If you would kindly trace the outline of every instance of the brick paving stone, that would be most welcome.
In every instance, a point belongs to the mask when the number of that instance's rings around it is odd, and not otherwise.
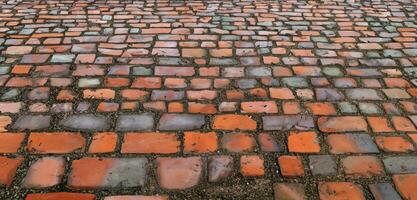
[[[102,131],[107,130],[111,127],[110,126],[106,117],[101,115],[85,114],[81,114],[77,115],[71,115],[61,120],[59,124],[64,128],[70,130],[92,131]]]
[[[257,123],[247,115],[241,115],[227,114],[225,115],[218,115],[214,117],[213,124],[213,129],[226,130],[255,130],[257,126]]]
[[[163,131],[184,130],[194,130],[199,129],[205,124],[205,120],[203,115],[182,114],[164,114],[160,119],[158,123],[157,129]]]
[[[146,169],[148,161],[144,158],[81,158],[81,159],[73,161],[71,167],[71,172],[68,179],[68,186],[72,188],[87,189],[99,188],[128,187],[135,187],[142,186],[146,183],[147,173]]]
[[[0,176],[0,186],[3,187],[8,187],[11,185],[14,178],[16,174],[17,168],[20,166],[24,159],[23,157],[11,158],[5,157],[1,156],[3,157],[0,157],[0,166],[2,170],[1,169]]]
[[[374,184],[370,184],[369,187],[375,200],[401,200],[401,198],[392,185],[388,183],[378,183]]]
[[[335,134],[327,136],[327,142],[330,148],[330,152],[334,154],[355,153],[377,153],[379,152],[378,148],[369,135],[365,134]]]
[[[290,115],[286,116],[266,116],[262,118],[263,122],[263,129],[266,130],[289,130],[293,129],[302,130],[309,130],[314,128],[315,127],[314,123],[313,118],[309,116],[299,115]]]
[[[405,174],[403,175],[394,175],[393,177],[393,181],[400,194],[404,199],[408,199],[413,200],[417,198],[416,190],[417,184],[416,186],[415,182],[417,178],[417,174]]]
[[[38,193],[28,194],[26,198],[26,200],[47,200],[45,199],[52,200],[58,200],[62,199],[71,200],[95,200],[96,198],[97,197],[93,194],[83,193],[61,192],[54,192],[52,193]]]
[[[26,136],[22,133],[1,133],[0,136],[0,141],[4,141],[1,143],[0,144],[0,153],[16,153],[20,147],[25,137]]]
[[[384,174],[383,168],[381,163],[378,158],[377,158],[373,156],[348,156],[350,157],[343,158],[341,161],[345,174],[349,177],[356,177],[369,178],[373,176],[380,176]]]
[[[274,194],[275,200],[291,200],[289,199],[303,200],[307,199],[307,197],[304,190],[304,186],[302,184],[296,183],[275,183],[274,186]]]
[[[229,156],[213,156],[208,158],[208,180],[211,182],[216,182],[224,180],[231,176],[233,172],[233,157]]]
[[[329,155],[313,155],[308,157],[309,159],[309,167],[313,175],[333,175],[337,173],[337,165],[334,159]]]
[[[417,146],[417,50],[416,1],[377,1],[215,1],[85,1],[55,0],[46,4],[41,1],[5,1],[0,4],[0,151],[4,163],[15,163],[4,172],[0,170],[0,199],[273,199],[399,199],[397,193],[404,199],[413,199],[414,191],[408,184],[416,172],[415,153]]]
[[[161,157],[156,160],[158,166],[157,169],[158,181],[160,186],[165,189],[187,189],[196,186],[200,181],[203,175],[203,159],[200,157],[173,158],[166,157]]]
[[[161,133],[127,133],[124,137],[124,141],[121,148],[121,153],[155,153],[164,154],[175,153],[179,151],[180,146],[180,142],[175,134]]]
[[[81,134],[77,133],[67,132],[57,132],[53,133],[31,133],[28,138],[28,144],[25,149],[30,153],[35,154],[48,154],[53,153],[57,154],[64,153],[78,152],[82,152],[85,146],[86,142],[85,138]]]
[[[25,178],[24,179],[23,183],[22,183],[24,187],[33,188],[42,188],[55,186],[61,182],[61,177],[64,175],[65,161],[63,157],[43,157],[31,165]]]
[[[14,123],[11,128],[17,130],[21,131],[26,130],[41,130],[46,129],[48,128],[50,124],[51,116],[41,115],[25,115],[20,117],[14,122]]]
[[[128,115],[120,115],[117,120],[116,125],[116,130],[119,131],[139,131],[152,130],[154,126],[154,115],[150,113],[142,113],[144,114]]]
[[[240,159],[240,171],[243,176],[263,176],[265,173],[264,161],[262,157],[254,155],[250,156],[242,156]]]
[[[417,158],[413,156],[399,156],[397,157],[388,157],[384,159],[383,160],[384,165],[388,172],[391,173],[395,174],[402,173],[416,173],[417,171]]]
[[[320,197],[320,199],[325,200],[344,199],[361,200],[365,200],[365,198],[362,187],[356,184],[348,182],[320,182],[318,186]]]

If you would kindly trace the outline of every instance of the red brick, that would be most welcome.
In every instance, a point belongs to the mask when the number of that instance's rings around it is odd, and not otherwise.
[[[104,132],[100,133],[96,133],[93,137],[88,151],[90,153],[107,153],[114,152],[117,142],[117,134],[112,132]]]
[[[342,200],[346,199],[353,200],[366,200],[366,199],[362,190],[362,187],[353,183],[347,182],[320,182],[318,186],[320,198],[322,200]]]
[[[11,185],[16,173],[17,168],[20,166],[23,161],[23,159],[22,157],[10,158],[4,157],[0,157],[0,186],[4,186],[8,187]]]
[[[79,133],[62,132],[48,133],[31,133],[28,139],[27,152],[35,154],[44,154],[55,153],[59,154],[62,153],[81,152],[84,150],[86,143],[85,138]]]
[[[416,132],[417,130],[411,121],[407,118],[399,116],[393,116],[392,118],[392,122],[394,126],[394,127],[397,131],[410,132]]]
[[[270,88],[269,90],[270,94],[270,97],[276,99],[293,99],[295,98],[292,92],[289,88]]]
[[[319,118],[317,123],[320,130],[324,132],[342,132],[363,131],[367,131],[367,124],[363,117],[357,116],[343,116],[339,117],[321,117]]]
[[[134,80],[131,87],[134,88],[145,88],[150,89],[159,88],[162,86],[162,82],[161,78],[157,77],[141,77]]]
[[[203,159],[200,157],[173,158],[160,157],[156,159],[157,164],[157,168],[158,182],[161,188],[166,189],[186,189],[191,188],[195,186],[199,183],[202,178],[203,174]]]
[[[155,153],[164,154],[177,153],[180,149],[180,142],[175,134],[159,133],[148,132],[150,133],[126,133],[124,139],[122,146],[121,153]]]
[[[204,133],[196,132],[185,132],[184,135],[184,152],[191,153],[204,153],[213,152],[217,150],[218,148],[217,136],[215,132]]]
[[[209,114],[213,114],[217,112],[217,109],[215,104],[197,103],[193,102],[189,102],[188,105],[188,111],[191,113],[198,113]]]
[[[295,102],[290,101],[292,102],[285,101],[287,102],[283,102],[282,107],[284,114],[299,114],[301,111],[300,105],[299,102],[297,102],[293,101]]]
[[[371,156],[350,156],[341,160],[343,168],[345,173],[348,177],[359,178],[370,178],[373,176],[380,176],[384,175],[384,170],[381,163],[378,159],[377,157]]]
[[[142,101],[146,99],[149,95],[149,92],[141,90],[133,89],[125,89],[121,91],[121,95],[124,99],[131,100],[137,100]]]
[[[107,100],[114,99],[115,97],[115,91],[110,89],[100,89],[92,90],[88,89],[83,91],[83,95],[85,99],[102,99]]]
[[[306,108],[310,110],[310,112],[314,115],[334,115],[336,114],[336,110],[332,104],[330,103],[320,103],[316,102],[318,103],[307,103],[305,104]]]
[[[402,197],[407,200],[416,200],[417,198],[417,192],[416,194],[417,188],[417,183],[416,185],[417,179],[417,174],[405,174],[401,175],[394,175],[393,177],[393,181],[397,189]]]
[[[254,156],[242,156],[240,159],[240,171],[243,176],[263,176],[265,173],[264,161],[262,157],[260,156],[252,155]]]
[[[382,132],[393,132],[394,130],[389,126],[388,121],[386,118],[382,117],[367,117],[368,122],[374,133],[375,132],[379,133]]]
[[[29,188],[43,188],[55,186],[61,182],[61,178],[64,174],[65,163],[65,159],[61,157],[45,157],[41,158],[31,165],[25,178],[23,182],[23,186]]]
[[[217,115],[214,117],[213,124],[213,129],[226,130],[232,130],[230,131],[237,130],[255,130],[257,126],[257,122],[252,119],[249,116],[245,115],[226,114],[224,115]]]
[[[258,137],[258,139],[260,146],[261,150],[265,152],[276,152],[280,151],[280,147],[275,140],[272,135],[273,134],[265,133],[260,133]]]
[[[217,91],[210,90],[206,90],[194,91],[189,90],[186,92],[188,100],[212,100],[216,98],[217,96]]]
[[[16,153],[17,151],[20,147],[25,137],[25,134],[23,133],[0,133],[0,141],[0,153]]]
[[[291,132],[289,136],[288,137],[288,148],[290,152],[305,153],[316,153],[320,152],[320,145],[318,137],[317,139],[317,134],[314,132]]]
[[[304,174],[304,167],[302,162],[301,157],[295,156],[280,156],[278,159],[278,163],[280,170],[281,174],[284,176],[303,176]]]
[[[12,118],[8,116],[0,116],[0,134],[1,132],[5,132],[7,131],[6,127],[10,124],[12,123]]]
[[[414,149],[413,144],[408,141],[403,137],[400,136],[396,137],[391,137],[379,136],[375,138],[376,145],[377,144],[378,145],[380,149],[384,150],[386,152],[405,152],[414,151]]]
[[[54,193],[50,193],[28,194],[26,198],[26,200],[95,200],[96,198],[94,194],[80,193],[59,192],[58,192]]]
[[[226,149],[231,152],[236,152],[253,151],[253,148],[254,150],[256,144],[255,140],[252,135],[248,134],[236,133],[226,133],[228,134],[224,134],[221,140],[222,146],[225,150]]]
[[[278,112],[278,108],[275,102],[273,101],[254,101],[250,102],[242,102],[241,104],[242,112],[245,113],[276,113]]]

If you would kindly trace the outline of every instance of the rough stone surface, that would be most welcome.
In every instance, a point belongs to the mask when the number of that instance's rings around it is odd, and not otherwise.
[[[129,115],[122,115],[118,117],[116,125],[116,130],[119,131],[137,131],[152,130],[154,126],[154,115],[150,113],[143,113],[145,114]]]
[[[70,130],[95,131],[102,131],[110,129],[110,125],[106,117],[101,115],[85,114],[80,114],[78,115],[71,115],[65,119],[61,120],[59,124],[64,128]]]
[[[203,115],[182,114],[165,114],[160,118],[157,129],[160,130],[164,131],[183,130],[191,130],[200,129],[205,123],[205,119]]]

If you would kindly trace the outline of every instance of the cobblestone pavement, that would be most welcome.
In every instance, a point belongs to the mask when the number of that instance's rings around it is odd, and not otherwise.
[[[123,200],[212,199],[301,200],[305,199],[338,200],[417,200],[417,0],[354,1],[329,0],[319,1],[277,1],[227,0],[223,1],[111,0],[0,0],[0,199],[53,200]]]

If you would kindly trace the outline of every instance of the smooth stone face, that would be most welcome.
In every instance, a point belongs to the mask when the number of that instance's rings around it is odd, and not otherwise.
[[[143,113],[145,114],[131,115],[120,115],[117,121],[116,128],[117,131],[135,131],[152,130],[154,126],[154,115],[150,113]]]
[[[163,114],[158,124],[158,130],[168,131],[177,130],[191,130],[200,129],[205,123],[205,119],[203,115],[183,114]]]
[[[109,170],[108,175],[104,181],[103,186],[108,187],[129,187],[142,186],[145,184],[147,175],[146,171],[147,159],[145,158],[120,158],[113,168]]]
[[[202,177],[203,171],[203,161],[201,157],[174,158],[168,157],[160,157],[156,159],[157,167],[158,182],[161,188],[168,189],[187,189],[197,185]]]
[[[387,183],[377,183],[375,184],[370,184],[369,187],[371,191],[373,196],[374,196],[375,200],[400,200],[402,199],[391,184]]]
[[[208,178],[210,182],[217,182],[225,179],[231,175],[233,171],[233,157],[229,156],[214,156],[209,158],[208,163]]]
[[[262,117],[263,121],[263,129],[266,130],[288,130],[292,129],[303,130],[307,130],[311,129],[315,127],[313,119],[311,116],[295,115],[291,115],[293,116],[268,116]]]
[[[376,90],[370,89],[348,89],[350,90],[346,90],[346,95],[347,93],[348,98],[355,100],[382,100],[382,99],[378,94]]]
[[[27,130],[43,130],[48,128],[50,124],[51,116],[37,115],[27,115],[19,117],[13,125],[12,128],[13,129],[20,131]]]
[[[309,156],[309,165],[313,175],[327,175],[336,174],[337,172],[337,167],[335,162],[330,155],[314,155],[313,156]]]
[[[392,157],[384,159],[383,162],[387,171],[393,174],[406,173],[417,173],[417,157],[413,156],[402,156],[398,157]]]
[[[101,115],[85,114],[80,114],[78,115],[71,115],[65,119],[61,120],[59,124],[65,129],[71,130],[92,131],[102,131],[107,130],[110,128],[110,124],[106,117]]]

